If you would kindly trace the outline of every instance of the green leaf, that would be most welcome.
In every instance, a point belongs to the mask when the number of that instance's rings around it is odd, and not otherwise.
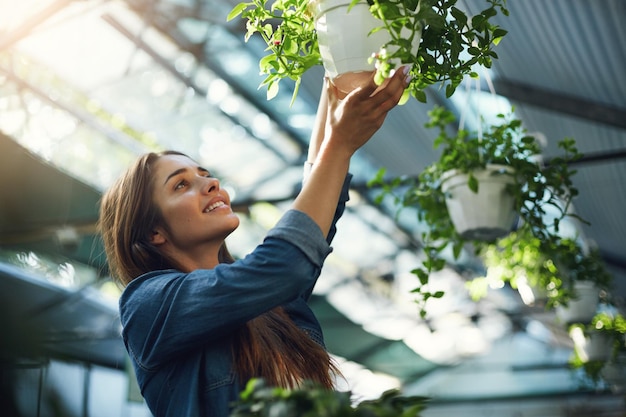
[[[259,31],[262,31],[264,34],[268,39],[272,39],[273,35],[273,28],[271,24],[268,23],[259,28]]]
[[[468,49],[468,53],[474,56],[482,55],[481,54],[481,50],[478,48],[473,46],[469,48]]]
[[[457,8],[456,7],[452,7],[450,11],[450,12],[453,17],[457,22],[459,26],[460,27],[464,27],[467,23],[467,16],[464,12]]]
[[[471,27],[480,32],[483,30],[483,27],[486,20],[486,16],[478,14],[480,15],[475,15],[471,20]]]
[[[425,91],[421,90],[416,90],[418,91],[413,91],[413,94],[416,99],[420,102],[422,103],[426,103],[427,101],[427,99]]]
[[[479,184],[477,180],[473,174],[471,172],[469,175],[468,182],[468,186],[472,192],[473,191],[474,193],[478,193]]]
[[[453,253],[454,259],[459,259],[461,252],[463,248],[463,242],[459,242],[453,245]]]
[[[404,3],[406,8],[411,11],[414,12],[417,8],[419,4],[419,0],[405,0]]]
[[[499,29],[495,29],[492,34],[493,38],[492,40],[493,44],[498,45],[503,38],[508,32],[506,30],[498,28]]]
[[[367,182],[368,187],[378,186],[379,185],[383,185],[384,183],[384,177],[386,173],[386,169],[387,168],[383,167],[377,171],[376,175],[372,179]]]
[[[497,12],[494,7],[490,7],[490,8],[483,10],[481,14],[487,18],[495,16],[497,13]]]
[[[278,65],[275,59],[275,55],[271,54],[263,57],[259,60],[259,68],[262,74],[269,74],[274,70],[278,70]]]
[[[296,80],[293,93],[292,96],[292,98],[290,102],[290,107],[292,107],[298,94],[301,83],[301,79],[299,76]]]
[[[424,21],[426,25],[427,25],[434,29],[444,29],[446,26],[446,17],[439,15],[436,11],[431,8],[426,8],[422,7],[418,13],[416,19]]]
[[[411,272],[417,276],[419,280],[421,285],[425,285],[427,284],[429,279],[429,275],[427,271],[421,268],[417,268],[411,271]]]
[[[407,103],[410,98],[410,91],[409,89],[405,89],[399,101],[398,105],[403,105]]]
[[[446,85],[446,98],[450,98],[454,93],[456,89],[456,87],[451,83],[450,83]]]
[[[268,84],[267,94],[266,95],[268,101],[272,99],[278,94],[279,90],[279,84],[277,81],[273,81]]]
[[[376,85],[382,85],[385,80],[385,75],[381,72],[383,71],[376,71],[375,75],[374,76],[374,81]]]
[[[227,21],[229,21],[241,14],[249,5],[253,5],[253,3],[240,3],[234,7],[229,13],[227,16]]]

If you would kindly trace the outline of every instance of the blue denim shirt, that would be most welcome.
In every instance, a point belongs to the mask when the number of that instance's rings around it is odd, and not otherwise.
[[[323,345],[323,336],[319,323],[306,303],[320,274],[323,262],[331,250],[329,245],[336,230],[335,224],[343,212],[348,196],[349,175],[346,180],[330,233],[326,239],[317,225],[304,213],[294,210],[288,211],[268,234],[262,244],[246,257],[231,264],[221,264],[210,270],[198,270],[188,273],[172,270],[154,271],[138,277],[127,286],[120,299],[120,315],[123,328],[122,335],[137,377],[138,384],[150,410],[157,417],[225,417],[229,415],[230,405],[237,400],[246,381],[239,381],[232,366],[231,346],[233,330],[255,317],[277,306],[283,306],[293,321],[313,339]]]

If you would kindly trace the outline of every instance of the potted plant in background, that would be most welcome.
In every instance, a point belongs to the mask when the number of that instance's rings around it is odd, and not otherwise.
[[[518,291],[523,302],[528,305],[542,306],[554,310],[557,321],[566,326],[573,323],[589,323],[596,314],[602,296],[608,294],[612,283],[612,277],[607,270],[597,250],[588,251],[577,239],[565,238],[542,241],[525,230],[523,233],[513,232],[494,243],[486,246],[480,255],[487,270],[486,276],[473,279],[468,282],[472,298],[478,299],[485,295],[488,287],[502,287],[505,282]]]
[[[554,309],[556,319],[568,330],[574,347],[570,365],[575,369],[582,369],[584,373],[596,385],[601,377],[613,384],[625,384],[623,371],[626,361],[620,359],[626,351],[624,336],[626,329],[626,321],[616,307],[608,306],[612,277],[607,270],[597,250],[588,250],[577,240],[569,238],[543,242],[527,231],[522,234],[514,232],[492,244],[488,245],[482,255],[488,276],[471,280],[469,284],[474,298],[484,295],[488,286],[499,287],[506,282],[519,291],[522,299],[527,304],[543,304],[549,309]]]
[[[258,33],[267,45],[267,55],[260,60],[260,71],[267,76],[260,86],[266,86],[269,100],[277,94],[280,80],[287,78],[295,80],[294,99],[297,94],[302,75],[311,67],[322,64],[333,77],[346,73],[356,73],[360,79],[363,72],[376,72],[377,82],[382,83],[398,65],[411,65],[413,78],[406,92],[426,102],[425,87],[440,82],[445,84],[447,97],[451,96],[466,74],[475,76],[474,64],[490,67],[497,55],[493,48],[507,32],[490,20],[500,12],[508,16],[504,0],[485,0],[486,8],[478,15],[470,17],[456,6],[457,0],[253,0],[237,4],[229,14],[228,21],[238,16],[246,20],[247,30],[245,40]],[[362,50],[361,57],[352,56],[348,59],[340,57],[340,50],[354,54],[356,50]],[[362,48],[370,36],[375,39],[374,46]],[[348,46],[337,46],[341,40],[349,40]],[[356,64],[356,67],[343,67],[344,63]],[[352,80],[345,82],[352,88],[356,84]],[[365,19],[364,23],[356,23],[361,18]]]
[[[557,266],[551,257],[545,255],[544,252],[548,246],[535,237],[527,230],[512,232],[493,243],[486,245],[482,250],[480,255],[486,270],[486,276],[472,279],[468,283],[470,294],[474,300],[478,300],[487,294],[488,288],[501,288],[505,283],[518,292],[523,303],[527,305],[550,305],[549,298],[557,295],[556,289],[561,287],[561,278]]]
[[[619,359],[626,351],[626,318],[613,305],[612,309],[600,312],[594,316],[591,322],[587,324],[577,323],[570,326],[569,332],[574,344],[574,351],[570,363],[573,369],[582,369],[585,373],[594,383],[598,382],[607,366],[612,366],[623,370],[624,363],[619,363]]]
[[[562,324],[579,323],[590,323],[596,315],[601,296],[608,295],[611,289],[613,278],[607,270],[598,250],[594,249],[586,251],[572,240],[564,239],[555,253],[555,259],[562,276],[561,286],[557,288],[558,292],[552,303],[556,308],[556,317]]]
[[[578,190],[573,186],[572,177],[576,172],[567,165],[581,156],[573,139],[567,138],[560,141],[558,145],[565,153],[562,157],[555,158],[545,165],[538,159],[542,149],[534,137],[527,135],[520,121],[511,115],[497,115],[498,122],[484,128],[480,136],[461,129],[451,135],[448,129],[455,119],[453,114],[442,107],[436,107],[429,112],[430,120],[426,126],[438,129],[439,134],[434,143],[435,148],[443,146],[439,160],[428,166],[415,178],[397,178],[386,181],[383,170],[370,182],[370,186],[379,186],[382,190],[379,201],[386,195],[392,195],[399,207],[417,207],[418,219],[428,225],[422,236],[426,259],[421,266],[412,271],[418,277],[420,284],[414,291],[421,306],[421,314],[425,316],[424,303],[431,297],[441,297],[441,292],[431,293],[427,285],[430,274],[443,268],[446,263],[441,255],[444,249],[451,248],[454,258],[458,258],[465,245],[472,244],[477,254],[493,241],[513,231],[513,220],[518,217],[520,225],[517,231],[519,235],[531,236],[546,245],[556,248],[561,240],[559,233],[559,221],[568,216],[577,217],[569,208]],[[479,214],[488,210],[494,214],[479,221],[495,218],[505,219],[504,223],[496,226],[478,222],[473,230],[466,228],[467,212],[463,213],[464,221],[460,223],[454,220],[455,209],[468,210]],[[480,193],[485,186],[478,180],[484,177],[489,181],[502,178],[507,179],[487,196]],[[460,175],[465,176],[455,184],[455,188],[466,187],[466,192],[450,191],[452,187],[446,188],[446,182]],[[475,208],[485,202],[492,206],[499,202],[505,205],[501,208]],[[473,197],[471,202],[449,202],[449,198],[456,199],[464,196]],[[549,223],[547,219],[548,209],[555,213]],[[483,173],[493,167],[489,174]]]
[[[286,389],[267,386],[262,379],[254,379],[249,382],[240,399],[231,413],[231,417],[253,417],[270,416],[293,417],[309,416],[342,417],[360,416],[377,417],[419,417],[429,398],[416,396],[401,396],[398,390],[388,390],[377,399],[364,401],[353,406],[350,392],[341,392],[321,388],[307,381],[299,389]]]

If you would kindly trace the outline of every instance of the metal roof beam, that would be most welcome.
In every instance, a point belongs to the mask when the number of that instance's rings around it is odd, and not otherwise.
[[[75,0],[58,0],[26,20],[23,24],[13,31],[7,34],[4,34],[5,38],[0,41],[0,51],[7,49],[22,39],[28,36],[32,31],[35,28],[44,22],[52,16],[64,8]]]
[[[618,149],[614,150],[599,152],[589,153],[585,153],[584,156],[574,161],[567,162],[569,166],[576,166],[587,165],[593,163],[599,163],[616,162],[626,160],[626,149]],[[547,164],[551,163],[548,160],[546,163]]]
[[[108,23],[121,34],[149,56],[158,64],[175,78],[201,96],[205,97],[208,93],[201,88],[189,77],[179,72],[172,63],[162,56],[155,50],[143,39],[139,36],[136,36],[119,21],[109,14],[103,14],[102,19]],[[244,92],[236,86],[223,72],[201,60],[199,55],[191,45],[183,48],[181,38],[169,33],[175,29],[170,28],[170,32],[153,21],[146,21],[147,24],[151,25],[161,33],[168,37],[173,41],[183,50],[192,53],[198,62],[206,67],[229,84],[237,93],[241,94]],[[249,127],[244,125],[239,120],[218,107],[217,110],[226,117],[243,128],[252,137],[257,139],[261,144],[275,153],[278,158],[282,159],[285,163],[289,164],[293,161],[286,160],[284,156],[265,141],[259,139]],[[285,124],[273,118],[271,119],[283,129],[285,129]],[[250,101],[249,97],[243,96],[246,100]],[[294,137],[293,132],[288,132]]]
[[[34,95],[50,106],[57,108],[71,115],[85,125],[93,129],[109,139],[126,147],[136,153],[140,154],[146,151],[145,147],[127,136],[122,132],[109,125],[106,124],[86,111],[70,104],[66,104],[53,98],[48,94],[37,86],[22,78],[11,70],[0,67],[0,75],[6,76],[8,80],[16,84],[19,89],[23,89],[29,91]]]
[[[519,83],[501,79],[494,80],[494,88],[498,94],[508,98],[512,101],[517,101],[550,110],[570,115],[591,121],[624,129],[626,129],[626,109],[608,105],[574,96],[539,88],[526,84]]]

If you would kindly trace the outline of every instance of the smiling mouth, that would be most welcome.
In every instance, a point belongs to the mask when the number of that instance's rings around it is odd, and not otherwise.
[[[223,201],[220,201],[216,202],[207,207],[204,211],[206,213],[210,212],[219,207],[225,206],[226,205]]]

